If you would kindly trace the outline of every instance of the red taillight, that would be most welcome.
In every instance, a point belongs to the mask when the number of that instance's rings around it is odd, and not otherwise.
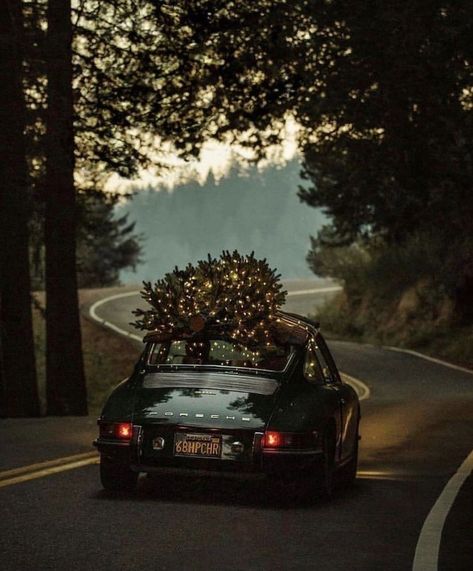
[[[127,422],[117,423],[110,423],[99,421],[100,433],[100,437],[104,439],[108,439],[131,440],[132,436],[133,428],[132,423]]]
[[[262,442],[263,447],[276,448],[281,447],[284,441],[282,433],[273,431],[267,431],[264,436]]]
[[[274,431],[266,431],[261,441],[261,448],[282,448],[303,449],[312,448],[316,445],[317,437],[317,432],[299,433],[290,433]]]
[[[117,438],[124,440],[130,440],[132,436],[132,424],[130,423],[119,423],[115,425],[115,434]]]

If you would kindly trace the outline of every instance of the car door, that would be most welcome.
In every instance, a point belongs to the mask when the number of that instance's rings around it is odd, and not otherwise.
[[[341,416],[340,421],[341,427],[339,449],[341,462],[347,459],[352,455],[357,435],[358,411],[358,401],[357,396],[352,387],[342,382],[341,378],[332,356],[322,335],[319,332],[316,338],[316,352],[322,368],[324,379],[337,394],[340,405],[340,412]]]

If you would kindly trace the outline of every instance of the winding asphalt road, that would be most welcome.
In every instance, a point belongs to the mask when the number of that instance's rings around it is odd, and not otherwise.
[[[27,481],[14,481],[19,475],[0,473],[0,569],[5,570],[158,570],[162,569],[221,570],[358,570],[471,571],[473,567],[473,488],[470,474],[473,457],[468,458],[473,447],[473,373],[379,347],[334,341],[329,344],[341,370],[369,385],[370,397],[362,402],[362,438],[359,476],[353,489],[342,491],[330,502],[296,500],[262,482],[167,476],[156,480],[143,478],[135,495],[114,497],[101,490],[94,458],[72,468],[64,461],[67,471],[46,467],[44,476],[28,480],[29,468],[24,468]],[[3,470],[70,454],[86,453],[94,429],[92,419],[44,419],[33,421],[1,421]],[[304,313],[329,294],[328,283],[289,283],[288,310]],[[127,295],[94,306],[96,318],[110,322],[120,329],[129,330],[129,309],[137,307],[137,296]]]

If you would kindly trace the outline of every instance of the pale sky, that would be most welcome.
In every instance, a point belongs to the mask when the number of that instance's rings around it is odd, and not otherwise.
[[[210,139],[203,147],[199,159],[187,161],[177,158],[170,145],[160,145],[160,152],[156,154],[158,161],[169,166],[167,172],[153,172],[153,170],[140,170],[138,177],[132,180],[125,179],[115,174],[108,179],[105,190],[110,190],[128,192],[134,187],[150,186],[159,189],[171,190],[177,186],[190,181],[197,181],[203,185],[211,172],[217,181],[227,176],[232,166],[239,165],[243,168],[252,157],[251,151],[240,146],[221,143]],[[272,147],[268,150],[267,158],[258,163],[258,167],[262,170],[266,167],[273,164],[285,164],[296,156],[298,127],[294,120],[288,119],[286,123],[284,141],[283,145]]]

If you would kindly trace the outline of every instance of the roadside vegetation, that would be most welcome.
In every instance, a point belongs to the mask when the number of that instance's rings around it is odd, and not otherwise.
[[[122,270],[134,271],[141,260],[142,246],[142,235],[135,233],[135,222],[128,219],[128,214],[117,214],[116,206],[124,204],[131,198],[131,194],[105,193],[96,190],[88,189],[77,193],[76,260],[78,288],[112,287],[120,284],[119,275]],[[31,223],[30,238],[31,281],[33,291],[43,291],[45,287],[46,261],[46,251],[43,232],[41,205],[36,203]]]
[[[313,239],[313,248],[308,256],[310,267],[318,269],[319,274],[333,277],[344,285],[344,291],[318,309],[317,316],[326,331],[334,338],[401,347],[420,351],[435,357],[473,368],[473,327],[463,312],[463,307],[455,303],[455,281],[459,273],[454,267],[439,263],[446,258],[438,250],[449,247],[425,236],[412,238],[401,246],[389,246],[381,240],[360,240],[348,246],[332,247],[328,248]],[[452,265],[456,258],[452,254]]]
[[[98,416],[110,390],[131,373],[140,353],[140,347],[129,340],[112,333],[105,328],[81,316],[82,346],[85,373],[87,381],[88,411],[91,416]],[[33,318],[35,349],[41,410],[46,411],[46,396],[45,392],[46,380],[45,371],[46,355],[45,321],[41,310],[36,306],[33,312]]]

